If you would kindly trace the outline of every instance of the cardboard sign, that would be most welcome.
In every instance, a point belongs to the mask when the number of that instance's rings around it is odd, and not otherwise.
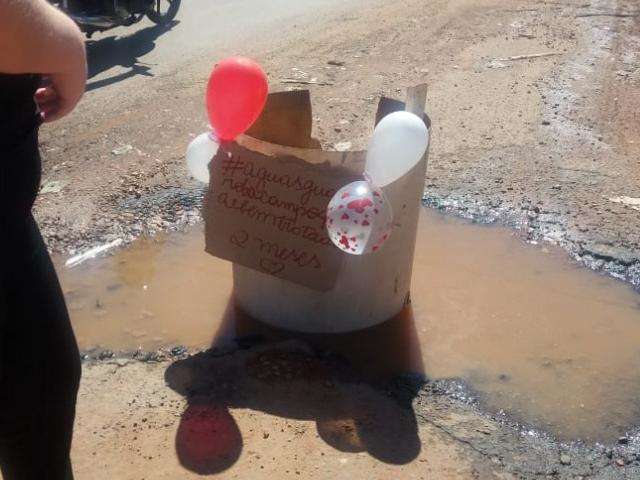
[[[325,226],[327,205],[337,190],[357,177],[351,173],[328,163],[314,164],[292,156],[271,156],[248,149],[236,143],[222,145],[211,165],[211,181],[206,203],[206,251],[215,256],[318,290],[328,290],[333,287],[340,268],[342,253],[334,247],[326,232]]]
[[[356,263],[364,276],[355,283],[360,286],[370,280],[378,270],[389,270],[388,265],[403,264],[397,258],[412,257],[419,199],[423,186],[426,161],[388,189],[396,214],[396,223],[400,225],[411,219],[405,227],[395,229],[394,239],[373,262],[347,256],[332,244],[326,232],[325,217],[328,203],[337,190],[353,181],[361,179],[367,152],[346,152],[324,151],[311,135],[313,122],[309,91],[270,93],[262,115],[245,136],[241,136],[234,142],[222,145],[210,165],[211,179],[204,207],[206,250],[210,254],[274,277],[289,291],[295,287],[299,300],[303,297],[298,286],[285,283],[290,282],[310,288],[307,293],[314,296],[319,291],[329,294],[345,289],[345,281]],[[409,90],[407,109],[422,113],[427,87],[420,86]],[[388,113],[405,109],[405,103],[382,97],[378,107],[376,123]],[[410,265],[405,273],[407,290],[410,277]],[[407,292],[396,295],[401,303]]]

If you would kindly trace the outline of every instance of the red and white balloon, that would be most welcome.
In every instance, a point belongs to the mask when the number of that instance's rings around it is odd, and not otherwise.
[[[328,205],[326,226],[329,237],[336,246],[348,254],[361,255],[378,251],[391,235],[393,219],[392,208],[388,200],[382,190],[365,181],[356,181],[345,186],[336,193]]]
[[[206,94],[206,107],[212,129],[211,133],[201,134],[192,141],[186,152],[187,165],[192,176],[206,184],[209,180],[209,163],[218,151],[220,141],[230,141],[247,131],[260,115],[266,102],[268,91],[268,84],[266,75],[257,63],[249,59],[238,57],[232,57],[222,61],[215,66],[209,78]]]

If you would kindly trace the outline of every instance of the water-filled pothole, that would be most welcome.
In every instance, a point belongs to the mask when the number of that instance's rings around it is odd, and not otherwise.
[[[371,330],[324,338],[324,346],[336,349],[362,368],[377,371],[423,370],[430,378],[460,378],[467,382],[491,411],[503,410],[514,419],[543,428],[562,439],[610,441],[640,421],[640,297],[624,284],[569,263],[564,252],[524,244],[507,229],[474,225],[425,210],[421,218],[413,281],[413,310]],[[232,284],[230,264],[203,253],[203,231],[198,227],[187,234],[170,234],[139,241],[113,256],[87,263],[73,269],[59,268],[73,322],[82,350],[98,346],[117,350],[152,349],[165,345],[208,346],[223,332],[246,334],[256,327],[246,321],[228,324],[234,317],[230,303]]]

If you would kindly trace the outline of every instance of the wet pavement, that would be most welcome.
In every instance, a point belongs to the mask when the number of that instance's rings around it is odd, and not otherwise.
[[[425,209],[422,214],[414,272],[412,309],[383,324],[364,331],[342,335],[304,336],[278,331],[246,317],[235,309],[231,300],[232,284],[230,264],[203,253],[203,233],[198,227],[185,234],[166,234],[138,241],[114,255],[70,269],[59,267],[76,332],[83,350],[135,351],[182,345],[194,350],[225,344],[228,339],[240,337],[251,343],[257,339],[300,339],[322,350],[346,359],[365,378],[382,380],[405,372],[423,373],[432,380],[462,380],[466,394],[477,399],[485,411],[541,430],[565,441],[612,442],[640,422],[640,408],[636,402],[640,389],[640,298],[628,285],[580,267],[568,260],[565,253],[555,248],[525,244],[512,230],[473,224]]]

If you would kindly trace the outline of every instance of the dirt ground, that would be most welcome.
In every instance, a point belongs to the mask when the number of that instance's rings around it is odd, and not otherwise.
[[[290,26],[266,44],[244,46],[243,52],[258,58],[268,71],[272,90],[310,87],[314,100],[316,134],[326,147],[348,141],[355,148],[363,147],[372,130],[373,113],[379,95],[402,97],[405,87],[421,82],[429,82],[428,110],[434,127],[425,197],[426,203],[483,221],[500,221],[520,227],[530,239],[556,241],[591,267],[605,270],[638,285],[640,268],[638,260],[638,209],[619,200],[640,197],[638,153],[638,72],[639,30],[635,2],[602,0],[596,2],[488,1],[402,1],[306,26],[303,33]],[[62,192],[42,195],[36,212],[54,251],[76,251],[120,237],[128,241],[141,233],[179,227],[198,221],[202,188],[189,179],[182,159],[188,139],[207,128],[201,95],[211,61],[205,58],[183,65],[172,74],[134,80],[125,86],[93,92],[74,117],[43,131],[44,181],[61,182]],[[554,55],[526,60],[504,60],[514,56],[542,53]],[[314,85],[281,83],[296,79],[321,83]]]
[[[123,360],[99,364],[87,369],[85,383],[92,386],[83,390],[79,405],[80,411],[98,405],[107,407],[99,416],[80,416],[74,451],[79,478],[190,478],[221,473],[222,478],[381,478],[511,478],[497,462],[489,461],[481,453],[452,438],[447,428],[465,420],[460,414],[453,419],[441,414],[422,423],[417,420],[412,409],[399,404],[384,392],[344,378],[335,379],[325,370],[334,369],[323,361],[313,357],[300,345],[282,345],[270,355],[269,350],[241,351],[221,357],[204,354],[170,363],[145,364]],[[238,381],[237,370],[249,368],[249,375],[244,380]],[[483,423],[481,427],[490,432],[497,427]]]
[[[405,0],[384,4],[304,26],[304,32],[289,24],[268,42],[246,45],[241,54],[256,57],[267,69],[272,90],[309,87],[314,98],[315,133],[326,147],[349,141],[352,148],[363,148],[372,130],[373,115],[379,95],[402,97],[405,87],[422,82],[429,83],[428,111],[433,123],[431,154],[425,192],[425,204],[484,222],[501,222],[518,228],[526,240],[556,242],[582,263],[640,286],[640,212],[629,199],[640,198],[640,25],[637,2],[626,0],[561,1],[509,0]],[[262,352],[259,348],[184,358],[154,358],[151,363],[115,358],[85,364],[73,455],[79,478],[189,478],[220,472],[223,478],[576,478],[640,478],[639,444],[628,441],[615,446],[561,445],[548,438],[487,417],[449,387],[416,385],[413,379],[391,385],[371,385],[353,378],[333,378],[336,369],[298,345],[292,354],[308,356],[322,373],[313,381],[282,382],[261,377],[232,382],[233,372]],[[166,75],[131,80],[126,88],[115,85],[108,94],[96,89],[72,117],[43,131],[44,185],[62,187],[62,191],[41,194],[36,213],[52,251],[73,253],[120,237],[129,242],[141,234],[183,228],[198,221],[203,188],[188,177],[182,154],[189,139],[206,129],[202,96],[210,59],[203,57]],[[214,389],[202,372],[220,372],[222,388]],[[280,411],[283,396],[291,411]],[[521,60],[519,55],[545,55]],[[284,80],[315,83],[295,85]],[[381,417],[398,420],[375,423]]]
[[[483,414],[469,399],[463,387],[453,382],[424,382],[420,377],[408,375],[372,383],[340,360],[315,351],[302,342],[292,341],[263,345],[248,338],[228,346],[192,355],[157,352],[143,359],[117,358],[88,363],[85,367],[73,453],[78,478],[112,478],[135,479],[188,478],[218,474],[222,478],[315,478],[515,479],[519,478],[624,479],[640,478],[640,466],[637,455],[639,439],[631,437],[614,446],[570,444],[559,444],[544,435]]]

